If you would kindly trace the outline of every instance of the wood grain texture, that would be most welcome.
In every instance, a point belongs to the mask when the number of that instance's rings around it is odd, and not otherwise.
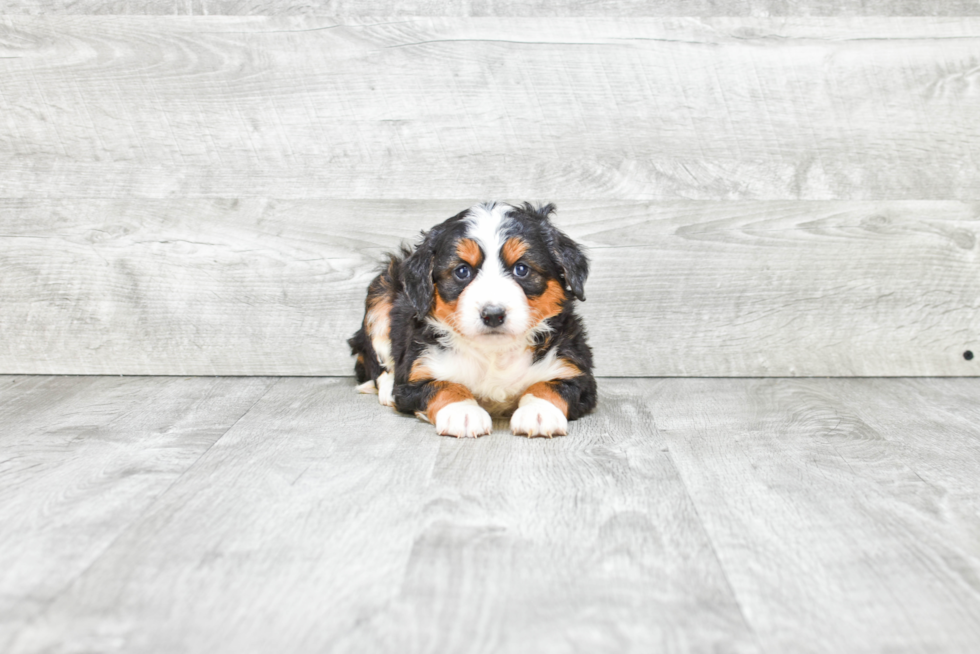
[[[974,385],[953,380],[925,379],[909,379],[888,387],[891,402],[909,407],[928,406],[929,410],[908,410],[896,412],[866,411],[862,407],[873,406],[879,401],[872,386],[860,384],[845,385],[849,405],[862,421],[880,434],[904,433],[903,439],[889,439],[901,460],[932,488],[931,504],[947,521],[957,521],[966,528],[962,537],[950,536],[958,545],[967,550],[980,541],[980,477],[975,474],[980,456],[980,440],[977,436],[977,426],[980,422],[980,412],[975,401],[977,390]],[[968,581],[973,589],[980,588],[975,578]]]
[[[684,380],[644,386],[657,424],[716,549],[738,601],[765,651],[833,652],[838,651],[972,651],[980,640],[980,515],[976,510],[976,470],[980,469],[980,433],[975,398],[980,391],[977,380],[866,380]]]
[[[91,563],[43,603],[30,622],[20,621],[4,652],[115,652],[569,652],[972,652],[980,638],[980,520],[977,508],[980,437],[977,379],[601,380],[598,411],[572,424],[569,437],[531,440],[511,436],[500,421],[490,437],[459,441],[436,436],[431,426],[380,407],[373,396],[356,396],[352,379],[280,379],[216,442],[120,529],[113,520],[78,522],[80,511],[104,512],[105,495],[78,492],[72,476],[51,471],[106,468],[105,455],[87,446],[39,448],[22,417],[56,391],[70,398],[39,420],[59,443],[90,441],[100,433],[129,457],[173,420],[168,411],[136,413],[137,398],[165,395],[203,408],[219,382],[226,397],[249,395],[259,380],[64,379],[2,378],[0,387],[0,462],[33,441],[33,464],[16,470],[17,486],[0,495],[5,521],[3,557],[18,556],[19,568],[0,572],[0,624],[24,605],[16,602],[56,566],[27,552],[52,548]],[[169,444],[180,452],[213,424],[216,417],[197,409],[183,417]],[[137,478],[159,468],[154,453],[130,464]]]
[[[575,0],[564,2],[501,0],[474,0],[463,3],[431,0],[400,1],[388,0],[352,1],[348,0],[60,0],[52,1],[26,0],[0,0],[0,13],[38,15],[271,15],[311,14],[350,16],[555,16],[599,16],[603,17],[690,16],[980,16],[980,7],[975,0],[599,0]]]
[[[723,202],[619,203],[559,201],[558,224],[587,248],[594,265],[582,311],[589,329],[600,376],[837,376],[978,375],[978,359],[963,358],[966,349],[980,353],[980,280],[977,276],[980,211],[976,204],[953,202]],[[0,370],[10,373],[287,375],[349,375],[353,365],[345,341],[361,322],[365,290],[383,254],[471,203],[438,202],[219,200],[77,200],[0,202]]]
[[[64,377],[42,378],[2,377],[0,381],[0,528],[0,651],[9,652],[15,635],[45,610],[52,600],[73,582],[263,394],[272,381],[260,379],[87,378]]]
[[[758,652],[754,636],[741,615],[662,442],[649,434],[650,415],[621,389],[605,395],[607,412],[574,423],[573,438],[529,440],[499,433],[476,441],[439,438],[430,425],[380,407],[373,396],[354,396],[352,380],[283,379],[123,536],[33,624],[22,631],[11,652],[203,652],[279,651],[300,652],[528,652],[644,650]]]
[[[740,612],[665,445],[654,429],[651,411],[621,380],[602,386],[599,412],[570,424],[571,437],[548,441],[510,436],[507,421],[497,421],[495,434],[471,444],[443,438],[431,476],[429,498],[398,597],[346,635],[336,649],[343,652],[388,651],[421,651],[550,652],[695,651],[760,652],[755,634]]]
[[[549,197],[575,199],[975,199],[980,183],[977,124],[979,21],[973,18],[707,18],[703,19],[503,18],[332,19],[311,17],[4,16],[0,22],[0,167],[0,197],[174,197],[387,198]]]

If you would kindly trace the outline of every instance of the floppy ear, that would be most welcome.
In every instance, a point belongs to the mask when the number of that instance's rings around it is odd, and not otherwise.
[[[435,251],[435,238],[438,231],[434,228],[428,232],[423,232],[423,240],[404,262],[404,284],[407,295],[419,318],[424,318],[430,310],[434,297],[434,289],[433,270]]]
[[[559,265],[563,270],[565,281],[567,285],[578,300],[585,301],[584,286],[589,273],[589,261],[577,243],[556,228],[557,236],[552,253]]]
[[[547,211],[544,215],[545,237],[549,251],[557,264],[562,270],[565,283],[578,300],[585,301],[584,286],[589,273],[589,261],[579,245],[569,237],[551,224],[547,217],[554,209],[554,205],[548,205],[539,211]]]

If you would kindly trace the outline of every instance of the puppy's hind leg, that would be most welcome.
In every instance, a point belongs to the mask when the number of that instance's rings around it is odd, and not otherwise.
[[[363,326],[353,337],[348,340],[352,353],[356,356],[355,373],[358,384],[354,389],[360,393],[378,393],[375,380],[382,371],[382,369],[370,340]]]

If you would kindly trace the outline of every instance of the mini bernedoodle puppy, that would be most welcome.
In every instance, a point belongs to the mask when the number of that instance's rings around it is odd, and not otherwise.
[[[475,437],[492,432],[492,415],[511,415],[511,431],[531,437],[567,434],[567,423],[594,409],[598,397],[592,371],[592,356],[583,325],[574,311],[575,299],[585,301],[584,286],[590,264],[578,245],[549,221],[555,205],[540,206],[485,203],[470,208],[423,233],[422,241],[413,250],[403,246],[368,287],[365,314],[361,328],[348,342],[356,358],[355,371],[361,393],[378,392],[380,403],[429,421],[442,436]]]

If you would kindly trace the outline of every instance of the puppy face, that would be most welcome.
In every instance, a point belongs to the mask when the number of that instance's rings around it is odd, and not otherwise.
[[[528,205],[520,207],[503,204],[486,204],[476,206],[433,228],[406,263],[406,289],[420,317],[432,317],[461,336],[487,343],[523,339],[546,319],[560,313],[570,294],[584,300],[583,286],[588,273],[588,262],[578,246],[549,222],[552,204],[537,210]]]

